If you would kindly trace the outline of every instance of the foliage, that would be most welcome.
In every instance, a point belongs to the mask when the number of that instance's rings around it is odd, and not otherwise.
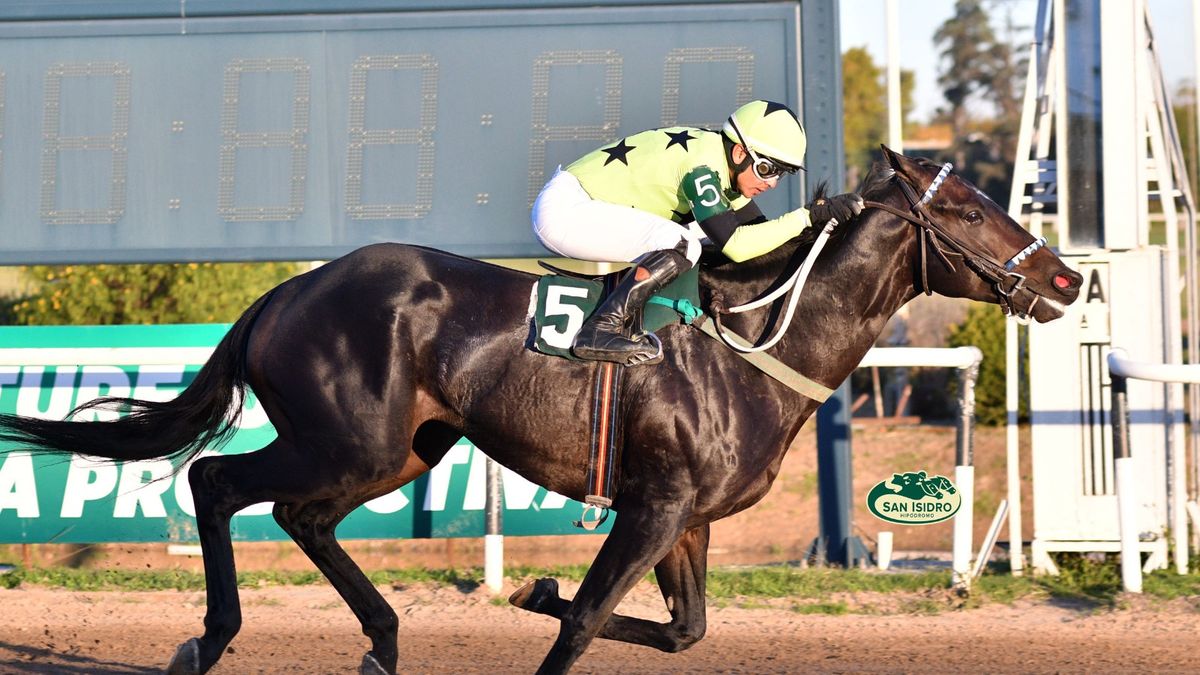
[[[856,184],[859,178],[864,176],[872,161],[878,157],[878,145],[887,140],[888,122],[886,72],[885,67],[876,65],[865,47],[855,47],[846,51],[842,58],[843,90],[843,133],[847,172],[852,177],[848,184]],[[910,70],[901,70],[901,118],[903,123],[913,108],[914,73]]]
[[[33,289],[29,294],[10,303],[7,308],[12,323],[23,325],[128,324],[208,323],[233,321],[261,294],[301,271],[301,265],[293,263],[185,263],[175,264],[32,266],[23,271]]]
[[[1011,164],[1015,155],[1021,108],[1020,95],[1024,56],[1016,54],[1011,44],[997,37],[982,0],[956,0],[953,16],[946,20],[934,34],[935,44],[941,46],[941,62],[938,80],[949,106],[946,116],[952,127],[954,142],[948,157],[965,176],[984,192],[994,198],[1006,196],[1011,187],[1012,173]],[[980,119],[972,119],[968,109],[973,102],[987,104],[994,111]],[[1011,36],[1015,31],[1009,14],[1007,33]]]
[[[1007,415],[1006,400],[1006,367],[1005,316],[994,304],[972,303],[964,320],[951,328],[947,341],[949,347],[976,346],[981,350],[983,357],[975,387],[976,421],[980,425],[995,426],[1005,424]]]

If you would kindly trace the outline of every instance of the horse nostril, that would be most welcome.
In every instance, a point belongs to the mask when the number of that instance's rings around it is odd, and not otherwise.
[[[1064,273],[1060,273],[1053,278],[1053,282],[1056,288],[1062,290],[1066,290],[1078,286],[1076,279]],[[1078,281],[1082,281],[1080,277]]]

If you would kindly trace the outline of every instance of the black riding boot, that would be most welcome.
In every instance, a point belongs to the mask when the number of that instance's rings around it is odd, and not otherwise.
[[[581,327],[573,341],[572,353],[582,359],[609,361],[626,365],[659,363],[663,358],[661,344],[654,335],[646,333],[631,335],[631,327],[650,297],[689,268],[691,264],[687,258],[675,250],[660,250],[649,253],[636,265],[628,271],[615,288]]]

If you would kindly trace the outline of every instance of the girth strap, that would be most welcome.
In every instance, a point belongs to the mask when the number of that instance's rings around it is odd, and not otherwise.
[[[612,500],[612,491],[620,429],[620,398],[621,382],[625,368],[609,361],[598,364],[592,398],[592,418],[587,486],[589,492],[585,498],[585,510],[580,520],[573,523],[577,526],[589,531],[595,529],[607,519]]]

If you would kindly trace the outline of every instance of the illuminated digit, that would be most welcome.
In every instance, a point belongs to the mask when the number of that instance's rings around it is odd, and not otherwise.
[[[115,224],[125,213],[128,153],[129,109],[131,93],[131,76],[129,67],[123,62],[54,63],[47,71],[45,79],[41,196],[41,217],[47,224]],[[93,208],[62,208],[58,204],[60,156],[64,151],[98,151],[110,152],[111,170],[108,204]],[[67,78],[97,78],[111,78],[113,95],[110,132],[101,134],[68,136],[61,134],[62,83]]]
[[[530,177],[529,202],[531,206],[545,183],[546,143],[550,141],[576,140],[591,140],[600,144],[615,139],[620,122],[623,60],[620,54],[612,50],[543,52],[534,62],[533,76],[532,130],[529,173]],[[588,65],[604,65],[603,119],[600,125],[564,125],[550,126],[549,121],[550,69],[555,66],[584,66]]]
[[[275,221],[296,220],[304,211],[306,179],[311,89],[309,64],[302,58],[262,58],[258,59],[234,59],[225,67],[221,121],[221,137],[218,200],[218,212],[225,221]],[[276,73],[292,74],[292,127],[284,131],[243,131],[239,129],[238,117],[243,75],[249,73]],[[235,194],[238,151],[242,149],[263,149],[268,148],[288,148],[290,152],[290,179],[287,187],[288,203],[251,206],[237,204]],[[255,180],[262,180],[264,176],[255,176]]]
[[[677,48],[670,51],[664,61],[663,97],[661,113],[661,123],[662,127],[687,126],[714,129],[720,129],[725,120],[687,121],[680,121],[679,113],[683,64],[698,64],[724,62],[730,62],[736,64],[736,92],[733,110],[752,100],[754,77],[754,54],[744,47],[721,47],[719,48]]]
[[[381,55],[361,57],[354,62],[350,79],[349,138],[347,154],[346,207],[349,217],[357,220],[421,218],[431,210],[433,200],[434,144],[433,134],[436,129],[438,64],[429,53],[412,55]],[[419,128],[406,128],[366,129],[367,88],[368,75],[371,70],[419,70],[421,75]],[[366,146],[400,144],[417,145],[416,197],[414,202],[406,204],[363,203],[364,150]]]

